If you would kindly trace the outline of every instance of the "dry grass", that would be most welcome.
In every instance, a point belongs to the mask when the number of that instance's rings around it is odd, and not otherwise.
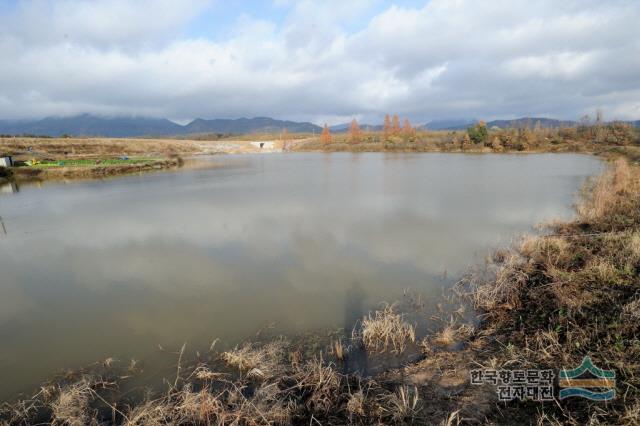
[[[629,166],[628,162],[624,157],[620,157],[615,160],[613,171],[613,177],[612,188],[615,192],[619,194],[623,193],[627,191],[631,180],[631,170]]]
[[[628,245],[631,262],[636,263],[640,262],[640,232],[637,231],[630,234]]]
[[[583,195],[583,200],[577,205],[579,214],[584,220],[592,221],[600,219],[608,212],[609,212],[621,195],[628,193],[631,189],[632,181],[632,174],[628,162],[623,158],[618,158],[608,169],[596,179]]]
[[[445,346],[448,346],[467,339],[472,336],[474,332],[474,328],[467,324],[457,325],[455,320],[452,318],[445,327],[434,335],[432,339],[433,343]]]
[[[297,388],[301,390],[308,396],[306,404],[307,408],[313,413],[326,415],[333,406],[336,397],[341,391],[342,376],[333,369],[332,365],[325,365],[320,358],[311,360],[297,369],[293,377]]]
[[[481,328],[487,330],[501,345],[494,355],[496,364],[534,368],[558,369],[560,365],[578,365],[585,354],[590,354],[601,367],[617,370],[620,397],[604,406],[565,402],[548,408],[537,418],[545,424],[637,424],[637,405],[640,400],[640,366],[637,362],[640,351],[638,320],[640,316],[640,238],[640,169],[623,160],[616,160],[606,172],[587,188],[584,200],[578,206],[579,217],[573,222],[552,224],[551,236],[528,236],[520,246],[496,265],[495,278],[479,280],[472,298],[486,313]],[[500,412],[494,411],[489,420],[494,423],[523,422],[532,415],[529,405],[514,402]]]
[[[615,199],[615,194],[612,190],[613,174],[610,172],[606,172],[596,179],[596,180],[582,203],[578,204],[578,212],[580,216],[588,220],[596,220],[601,218]]]
[[[635,426],[640,424],[640,403],[636,403],[636,404],[627,408],[625,412],[621,418],[621,425],[628,426]]]
[[[175,409],[179,415],[180,423],[195,424],[212,424],[225,411],[225,407],[218,397],[209,392],[208,388],[204,388],[198,392],[194,392],[186,387],[179,396],[178,401],[175,405]]]
[[[404,351],[408,342],[415,343],[415,327],[405,322],[402,315],[395,312],[393,306],[387,304],[382,311],[377,311],[372,315],[370,314],[362,320],[362,329],[361,336],[363,344],[367,350],[375,352],[384,352],[388,350],[399,353]]]
[[[337,360],[342,361],[344,361],[345,358],[347,353],[345,348],[342,342],[343,341],[339,339],[339,340],[334,341],[332,345],[333,352]]]
[[[352,421],[356,418],[360,418],[365,416],[365,396],[362,390],[358,390],[358,391],[350,395],[349,399],[347,403],[347,409],[349,416],[350,421]]]
[[[640,297],[637,298],[628,303],[623,307],[622,312],[622,316],[623,316],[622,320],[629,320],[636,321],[640,320]]]
[[[520,306],[520,301],[519,294],[521,289],[525,284],[528,278],[521,268],[523,261],[522,257],[516,253],[510,253],[506,255],[501,263],[496,265],[495,277],[487,281],[481,280],[471,282],[474,288],[473,293],[473,301],[476,308],[487,311],[491,311],[500,308],[514,309]]]
[[[386,395],[382,398],[384,402],[384,406],[393,422],[396,423],[403,423],[410,422],[418,415],[420,404],[420,399],[417,387],[411,387],[406,385],[402,385],[397,388],[396,392]]]
[[[160,426],[168,424],[173,414],[173,408],[161,401],[148,401],[134,407],[127,415],[127,417],[123,423],[127,426]]]
[[[248,343],[239,348],[224,352],[222,357],[226,363],[242,372],[247,374],[247,377],[258,379],[264,379],[273,377],[281,372],[282,359],[286,356],[287,341],[283,340],[276,340],[264,346],[256,346]]]
[[[254,138],[247,140],[224,140],[216,141],[165,139],[95,138],[0,138],[0,151],[8,153],[21,160],[27,160],[34,156],[38,158],[80,158],[100,156],[163,156],[208,154],[258,151],[260,149],[251,145],[250,141],[258,139]],[[282,146],[282,141],[275,141],[276,149],[280,150]]]
[[[89,414],[89,404],[92,392],[90,384],[85,381],[81,381],[60,390],[58,398],[51,404],[52,416],[53,422],[73,426],[82,426],[91,423],[91,418]]]
[[[544,262],[546,264],[555,267],[561,267],[567,265],[571,258],[571,243],[565,238],[557,236],[542,237],[542,238],[529,235],[524,237],[520,247],[520,253],[529,258],[534,258]]]
[[[458,426],[460,423],[460,410],[456,410],[449,414],[449,415],[446,420],[440,423],[440,426]]]

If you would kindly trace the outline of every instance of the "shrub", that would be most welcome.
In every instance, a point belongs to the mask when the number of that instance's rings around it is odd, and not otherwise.
[[[482,143],[483,144],[488,141],[488,130],[485,123],[483,121],[479,121],[476,125],[467,129],[467,133],[469,137],[474,144],[478,144]]]

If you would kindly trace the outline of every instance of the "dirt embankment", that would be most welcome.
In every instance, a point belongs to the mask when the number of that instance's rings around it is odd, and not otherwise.
[[[267,141],[235,140],[208,141],[168,139],[133,139],[111,138],[0,138],[0,153],[5,153],[24,159],[47,157],[59,159],[110,156],[117,156],[164,157],[227,153],[277,152],[282,150],[282,142],[277,140]]]

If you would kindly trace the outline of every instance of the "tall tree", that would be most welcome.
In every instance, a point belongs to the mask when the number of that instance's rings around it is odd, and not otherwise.
[[[391,133],[392,129],[391,119],[389,114],[386,114],[384,120],[383,130],[385,139],[389,137]]]
[[[360,142],[361,138],[361,132],[360,128],[356,119],[353,119],[350,125],[349,134],[349,139],[350,143],[355,144]]]
[[[331,143],[332,141],[332,137],[328,126],[325,122],[320,138],[322,145],[327,145]]]
[[[395,113],[393,117],[392,128],[392,132],[394,135],[398,135],[400,132],[400,125],[399,116],[396,114]]]
[[[414,130],[410,123],[410,122],[408,118],[405,118],[403,125],[403,135],[407,138],[412,137],[414,134]]]
[[[281,135],[280,135],[282,143],[282,147],[283,151],[287,151],[290,150],[291,146],[291,142],[287,128],[284,128],[282,131]]]

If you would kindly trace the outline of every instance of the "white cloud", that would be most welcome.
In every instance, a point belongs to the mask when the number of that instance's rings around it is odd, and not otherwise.
[[[603,108],[609,117],[638,119],[640,88],[640,3],[633,1],[596,2],[592,1],[510,1],[432,0],[419,9],[392,5],[367,21],[356,34],[345,29],[366,14],[371,1],[283,2],[291,11],[280,26],[265,17],[246,15],[239,18],[233,35],[225,40],[183,37],[184,29],[209,3],[205,0],[81,1],[28,1],[0,21],[0,82],[0,117],[12,118],[92,112],[106,114],[139,114],[177,118],[267,115],[286,118],[318,120],[354,116],[377,121],[386,111],[402,113],[417,122],[446,117],[505,117],[539,113],[570,119],[595,108]]]
[[[74,43],[83,45],[107,47],[130,47],[140,44],[155,45],[166,37],[172,35],[206,6],[211,3],[211,0],[182,0],[178,2],[170,0],[32,0],[19,2],[17,9],[0,20],[5,28],[4,36],[17,39],[29,46]]]

